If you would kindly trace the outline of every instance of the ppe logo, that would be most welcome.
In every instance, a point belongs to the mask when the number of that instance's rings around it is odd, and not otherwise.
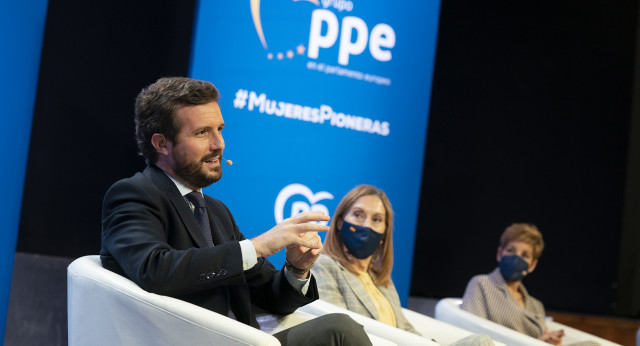
[[[261,0],[250,0],[250,10],[256,32],[264,49],[267,50],[267,58],[271,60],[275,58],[279,60],[292,59],[297,55],[306,55],[311,59],[318,59],[321,51],[325,51],[324,56],[329,58],[328,64],[334,61],[343,66],[348,66],[351,57],[365,54],[380,62],[386,62],[392,60],[392,50],[396,43],[396,31],[389,25],[384,23],[368,24],[359,17],[351,15],[345,16],[340,21],[334,12],[351,14],[354,8],[353,1],[341,0],[292,0],[296,3],[293,8],[281,8],[270,7],[271,12],[275,13],[274,17],[281,16],[278,21],[268,18],[261,18]],[[282,32],[280,35],[270,34],[270,37],[286,37],[294,40],[298,38],[299,42],[290,42],[288,47],[282,47],[274,51],[269,50],[265,32],[274,33]],[[317,7],[311,11],[310,24],[304,31],[308,32],[307,38],[303,36],[296,36],[301,32],[290,27],[292,22],[303,23],[305,16],[302,8]],[[270,24],[264,25],[262,19],[270,19]],[[337,44],[337,56],[334,48]],[[308,38],[306,45],[303,40]],[[289,16],[285,20],[286,12]]]
[[[314,194],[307,186],[297,183],[296,183],[285,186],[279,193],[276,198],[274,209],[274,214],[276,223],[280,223],[286,218],[293,216],[302,212],[317,211],[330,215],[328,208],[323,204],[317,202],[327,200],[331,200],[335,197],[330,193],[326,191],[320,191]],[[290,213],[285,217],[284,212],[285,207],[288,203],[291,199]],[[328,225],[328,222],[316,222],[321,225]],[[306,200],[300,200],[300,196],[306,198]]]

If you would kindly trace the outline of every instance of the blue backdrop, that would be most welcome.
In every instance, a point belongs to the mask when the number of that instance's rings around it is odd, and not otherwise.
[[[3,108],[0,130],[0,155],[3,159],[0,169],[0,240],[0,322],[1,329],[0,340],[4,340],[4,335],[16,242],[18,229],[30,134],[34,105],[41,48],[48,0],[31,0],[29,1],[8,1],[0,2],[0,41],[3,47],[0,52],[0,92]]]
[[[264,232],[283,219],[304,210],[322,210],[331,216],[342,196],[356,185],[365,183],[374,185],[386,191],[395,210],[394,240],[395,260],[393,278],[405,307],[409,291],[414,244],[440,2],[436,0],[420,1],[390,1],[303,0],[269,1],[247,0],[221,2],[201,1],[198,8],[191,66],[191,77],[212,81],[221,91],[220,107],[227,126],[223,132],[226,140],[225,158],[233,160],[235,165],[225,168],[223,179],[204,191],[228,204],[245,236],[251,237]],[[284,252],[270,258],[277,267],[283,264]]]

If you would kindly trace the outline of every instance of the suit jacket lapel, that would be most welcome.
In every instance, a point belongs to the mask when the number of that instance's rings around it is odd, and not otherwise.
[[[523,298],[525,305],[525,316],[535,324],[537,325],[537,319],[536,312],[532,305],[533,304],[528,293],[528,292],[522,283],[520,285],[520,291],[523,296]]]
[[[502,324],[509,323],[505,318],[511,318],[512,314],[517,313],[523,309],[517,304],[515,299],[509,292],[507,284],[500,273],[498,267],[494,271],[489,274],[490,280],[494,283],[496,288],[501,291],[502,296],[499,301],[501,303],[498,305],[502,310],[506,310],[510,313],[495,314],[500,319],[495,322]]]
[[[349,275],[345,273],[346,282],[353,291],[358,299],[367,310],[375,319],[379,319],[379,314],[377,309],[373,301],[360,281],[356,275]]]
[[[525,305],[524,309],[520,306],[515,299],[511,294],[508,289],[506,282],[500,273],[499,269],[497,267],[493,272],[489,274],[490,278],[503,293],[505,297],[505,301],[508,302],[506,305],[502,305],[502,309],[507,308],[512,311],[522,311],[525,317],[531,321],[534,325],[538,325],[537,320],[535,314],[531,306],[532,302],[529,298],[528,292],[522,283],[520,283],[519,290],[522,295]],[[504,314],[504,316],[512,316],[509,314]]]
[[[201,248],[209,246],[197,222],[191,209],[173,182],[161,169],[154,165],[149,165],[144,172],[161,191],[165,192],[165,196],[169,199],[182,221],[187,231],[197,245],[197,246]]]

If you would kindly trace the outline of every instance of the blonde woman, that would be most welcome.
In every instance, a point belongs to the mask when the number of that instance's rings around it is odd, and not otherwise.
[[[404,316],[397,291],[391,279],[391,273],[393,265],[393,210],[385,192],[371,185],[361,185],[354,188],[343,197],[334,214],[325,240],[323,252],[311,271],[316,279],[320,299],[349,310],[398,328],[420,335]],[[473,335],[457,342],[456,345],[493,345],[491,339],[483,335]]]

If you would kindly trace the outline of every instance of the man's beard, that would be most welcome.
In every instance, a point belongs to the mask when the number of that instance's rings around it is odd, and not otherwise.
[[[216,156],[221,157],[220,153],[213,153],[215,154],[208,155],[199,161],[183,162],[183,160],[176,160],[176,166],[174,170],[175,174],[180,178],[191,186],[198,188],[203,188],[217,182],[222,176],[221,164],[212,172],[204,171],[203,162],[212,157]]]

